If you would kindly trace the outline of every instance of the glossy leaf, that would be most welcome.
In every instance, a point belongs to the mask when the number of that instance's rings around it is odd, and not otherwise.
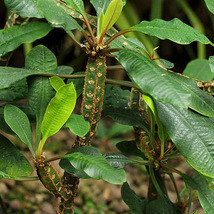
[[[135,141],[122,141],[124,142],[120,142],[116,144],[117,149],[123,153],[127,155],[131,155],[140,157],[144,159],[145,159],[144,153],[139,150],[136,145]]]
[[[73,68],[69,66],[61,65],[62,66],[58,66],[57,69],[57,74],[66,75],[72,74],[74,70]]]
[[[104,156],[110,165],[114,168],[121,169],[125,167],[127,165],[133,163],[135,163],[135,161],[131,159],[130,159],[122,154],[118,153],[107,153],[105,154],[104,155]]]
[[[94,7],[97,13],[98,18],[99,17],[101,13],[101,12],[105,13],[109,5],[112,1],[113,0],[104,0],[106,1],[100,0],[90,0],[91,3]],[[126,3],[126,0],[122,0],[123,4],[123,7]]]
[[[42,123],[41,132],[42,130],[42,140],[44,143],[47,139],[47,138],[57,133],[65,123],[73,111],[74,108],[76,103],[76,92],[74,87],[72,83],[66,85],[61,87],[57,92],[54,98],[53,97],[47,107]]]
[[[37,0],[4,0],[5,4],[8,9],[14,13],[18,14],[18,15],[26,17],[30,17],[43,18],[43,16],[36,8],[36,4]]]
[[[38,0],[37,3],[37,8],[44,16],[51,25],[57,28],[62,28],[66,30],[72,30],[77,29],[81,31],[83,30],[81,26],[64,10],[65,9],[61,7],[59,2],[54,0]]]
[[[183,77],[175,73],[167,71],[159,67],[156,63],[139,53],[135,52],[131,50],[127,50],[122,49],[119,53],[118,58],[121,63],[125,68],[127,72],[130,77],[141,89],[143,93],[151,95],[154,99],[164,103],[170,103],[176,106],[180,107],[185,108],[189,107],[200,113],[210,117],[214,117],[214,100],[212,96],[205,92],[199,89],[195,81],[188,78]]]
[[[85,16],[85,11],[84,7],[83,0],[64,0],[65,3],[75,9],[76,11]]]
[[[169,21],[165,21],[160,19],[156,19],[151,21],[142,21],[141,23],[130,28],[131,31],[135,31],[150,35],[151,36],[155,36],[162,40],[167,39],[179,44],[189,44],[195,41],[196,41],[200,42],[204,44],[207,44],[211,43],[209,39],[203,34],[199,31],[184,23],[175,17],[173,20]]]
[[[51,84],[55,91],[58,91],[61,87],[65,85],[64,81],[60,78],[56,76],[49,78]]]
[[[28,161],[20,151],[6,138],[1,135],[0,136],[0,149],[1,153],[0,158],[0,173],[2,172],[10,176],[27,176],[31,174],[33,170],[29,162]],[[0,174],[1,177],[3,175],[1,174]]]
[[[84,120],[84,117],[82,115],[72,114],[71,114],[66,123],[66,127],[68,127],[72,133],[73,133],[78,136],[83,137],[89,132],[90,126],[89,122]]]
[[[214,178],[214,146],[213,142],[214,136],[214,125],[209,119],[199,115],[189,110],[181,109],[169,104],[163,104],[156,102],[158,114],[169,135],[173,142],[189,164],[198,171],[202,174]]]
[[[214,73],[211,72],[209,61],[205,59],[197,59],[188,63],[188,64],[183,72],[183,75],[190,76],[188,77],[194,78],[201,81],[211,81],[214,77]]]
[[[121,13],[123,8],[123,4],[122,0],[112,0],[109,5],[105,13],[103,18],[102,23],[101,33],[106,32],[113,26],[118,19]]]
[[[123,47],[126,48],[132,49],[134,50],[147,52],[146,48],[145,47],[138,39],[134,38],[126,38],[125,42],[123,43]]]
[[[26,43],[31,43],[38,39],[39,39],[45,36],[49,33],[52,28],[49,24],[40,22],[29,22],[29,23],[22,25],[16,25],[12,27],[6,29],[0,30],[0,57],[13,50],[20,46],[21,44]]]
[[[214,4],[213,0],[205,0],[205,2],[207,6],[211,13],[212,12],[214,15]]]
[[[54,95],[54,93],[50,83],[48,77],[42,77],[34,76],[28,78],[29,91],[28,92],[28,99],[29,105],[34,112],[36,116],[36,149],[37,147],[41,137],[41,125],[46,108],[50,100]],[[56,74],[57,72],[57,61],[55,56],[49,49],[42,45],[38,45],[31,50],[26,57],[25,64],[26,69],[36,71],[42,73],[51,73]]]
[[[124,202],[128,205],[131,211],[135,214],[145,214],[145,208],[147,203],[147,199],[139,197],[130,187],[126,181],[122,186],[121,191],[122,198]]]
[[[28,118],[24,112],[15,106],[13,105],[7,104],[4,109],[4,117],[6,122],[15,133],[17,134],[21,141],[27,145],[33,155],[34,155],[33,144],[32,146],[33,140],[32,133],[30,123]]]
[[[183,214],[183,212],[177,208],[175,204],[172,203],[169,199],[165,198],[161,197],[163,198],[156,199],[158,200],[150,201],[149,203],[146,207],[146,214],[177,214]]]
[[[121,184],[126,181],[126,176],[124,171],[125,170],[112,168],[108,163],[108,162],[102,155],[97,153],[92,155],[88,155],[80,152],[76,152],[64,155],[63,157],[69,160],[72,165],[77,169],[81,171],[83,171],[89,176],[92,178],[97,179],[103,179],[111,183],[116,184]]]
[[[7,124],[4,119],[4,107],[2,106],[0,106],[0,122],[1,120],[0,126],[0,130],[8,134],[15,135],[15,134]]]
[[[26,98],[27,96],[28,91],[28,87],[26,79],[24,79],[19,81],[14,84],[13,84],[9,87],[5,89],[1,89],[0,92],[0,100],[3,101],[11,102]]]

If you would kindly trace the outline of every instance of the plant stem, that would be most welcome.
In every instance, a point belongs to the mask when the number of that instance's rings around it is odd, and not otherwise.
[[[132,32],[131,30],[127,29],[128,30],[119,31],[119,32],[115,34],[107,40],[105,44],[107,45],[111,43],[112,41],[118,37],[127,33]]]
[[[65,159],[63,157],[59,156],[57,157],[51,158],[46,160],[45,162],[44,160],[44,163],[48,163],[54,161],[62,159]]]
[[[39,177],[18,177],[15,179],[13,180],[20,181],[34,181],[39,180]]]
[[[25,43],[23,44],[24,50],[25,57],[29,52],[30,52],[33,47],[32,43]]]
[[[71,31],[66,31],[66,32],[70,37],[75,44],[81,48],[81,44],[79,42],[79,40],[78,42],[74,35]]]
[[[83,18],[88,29],[88,30],[93,42],[95,43],[96,42],[95,38],[93,34],[93,32],[87,17],[88,16],[84,15]]]

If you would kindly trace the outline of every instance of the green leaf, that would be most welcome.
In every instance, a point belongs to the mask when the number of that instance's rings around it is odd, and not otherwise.
[[[128,109],[130,104],[130,91],[128,90],[124,90],[119,87],[117,87],[110,85],[106,85],[105,89],[105,93],[104,98],[103,107],[110,107],[119,108]]]
[[[125,42],[123,44],[123,48],[128,48],[134,50],[140,51],[147,52],[146,48],[145,47],[142,43],[143,42],[141,42],[136,38],[126,38]]]
[[[214,77],[214,73],[211,72],[209,61],[205,59],[197,59],[188,63],[188,64],[183,72],[183,75],[190,76],[188,77],[194,78],[201,81],[211,81]]]
[[[189,164],[198,171],[202,174],[209,177],[214,177],[214,146],[213,142],[214,136],[214,125],[209,119],[199,115],[189,110],[181,109],[169,104],[163,104],[156,102],[158,114],[169,135],[173,142]]]
[[[65,85],[64,81],[60,78],[56,76],[49,78],[51,84],[55,91],[58,91],[61,87]]]
[[[33,155],[34,155],[34,152],[32,142],[33,142],[32,133],[29,120],[25,113],[14,105],[7,104],[4,109],[4,117],[6,122],[10,127],[18,136],[21,140],[22,142],[26,144]]]
[[[63,9],[65,8],[62,8],[59,2],[54,0],[38,0],[37,3],[37,8],[44,16],[51,25],[57,28],[62,28],[65,30],[72,30],[77,29],[81,31],[83,31],[82,27]]]
[[[112,0],[107,9],[105,13],[103,18],[102,23],[101,33],[104,33],[108,31],[115,23],[118,19],[121,13],[123,8],[123,4],[122,0]]]
[[[205,2],[207,6],[211,13],[212,12],[214,15],[214,4],[213,0],[205,0]]]
[[[169,199],[161,197],[162,198],[156,199],[158,200],[150,201],[149,203],[146,207],[146,214],[177,214],[183,214],[183,212],[176,207],[176,205],[172,203]]]
[[[34,76],[28,78],[29,91],[28,92],[28,99],[29,105],[34,112],[36,116],[36,149],[37,147],[41,137],[41,125],[45,111],[50,100],[54,95],[54,93],[50,83],[48,77],[40,77]],[[55,56],[49,49],[42,45],[38,45],[31,50],[26,57],[25,63],[26,69],[32,70],[35,71],[42,73],[53,73],[53,74],[57,73],[57,60]]]
[[[7,124],[4,119],[4,106],[0,106],[0,122],[1,120],[0,125],[0,130],[8,134],[15,135],[15,134]]]
[[[73,73],[74,69],[72,67],[63,65],[62,66],[58,66],[57,71],[58,69],[57,74],[65,75],[69,75]]]
[[[132,155],[140,157],[144,159],[145,159],[144,153],[139,150],[136,145],[135,141],[122,141],[124,142],[120,142],[116,144],[117,149],[123,153],[127,155]]]
[[[82,14],[84,17],[85,15],[85,11],[84,7],[83,0],[64,0],[65,3],[73,8],[78,12]]]
[[[86,135],[89,132],[90,126],[89,122],[84,120],[84,117],[82,115],[72,114],[71,114],[66,123],[66,127],[68,127],[72,133],[73,133],[78,136],[82,137]]]
[[[114,168],[121,169],[125,167],[127,165],[133,163],[133,164],[136,163],[134,160],[130,159],[122,154],[118,153],[107,153],[105,154],[104,155],[104,156],[108,162],[110,166],[112,166]]]
[[[0,149],[1,153],[0,158],[0,177],[4,173],[10,176],[27,176],[31,174],[33,170],[29,162],[28,161],[18,149],[6,138],[1,135],[0,136]]]
[[[42,134],[42,140],[44,143],[47,139],[47,138],[53,135],[58,132],[65,123],[73,111],[74,108],[76,103],[76,92],[72,82],[71,83],[61,87],[57,92],[55,96],[50,102],[47,107],[42,123],[42,128],[41,126]]]
[[[122,186],[121,191],[122,198],[124,202],[128,205],[131,211],[135,214],[145,214],[145,208],[147,203],[147,199],[139,197],[130,187],[126,181]]]
[[[0,92],[0,100],[3,101],[11,102],[26,98],[27,96],[28,91],[28,87],[26,79],[24,79],[19,81],[14,84],[13,84],[9,87],[5,89],[1,89]]]
[[[130,109],[126,109],[112,108],[107,108],[109,109],[104,109],[102,113],[102,116],[106,117],[110,117],[115,121],[122,124],[132,126],[136,126],[134,127],[140,128],[144,130],[149,132],[148,129],[147,125],[142,119],[137,112],[134,111]]]
[[[155,105],[153,101],[149,96],[145,95],[143,95],[143,98],[144,100],[151,110],[154,116],[156,122],[158,126],[158,135],[162,143],[164,143],[168,136],[168,135],[165,128],[162,124],[159,118]]]
[[[49,33],[52,28],[49,24],[40,22],[29,22],[29,23],[22,25],[16,25],[12,27],[6,29],[0,30],[0,57],[13,50],[20,46],[21,44],[26,43],[31,43],[38,39],[39,39],[45,36]]]
[[[128,125],[124,125],[119,123],[114,123],[110,129],[108,130],[107,135],[107,136],[109,139],[117,136],[120,135],[127,134],[125,133],[131,132],[133,131],[133,127]]]
[[[101,13],[101,12],[105,13],[109,5],[112,1],[113,0],[104,0],[106,1],[102,0],[90,0],[91,3],[94,7],[97,13],[97,17],[99,17]],[[126,0],[122,0],[123,4],[123,7],[126,3]]]
[[[179,44],[189,44],[195,41],[196,41],[200,42],[204,44],[208,44],[211,43],[209,39],[203,34],[199,31],[184,23],[175,17],[173,20],[169,21],[165,21],[160,19],[156,19],[151,21],[143,21],[139,24],[130,28],[131,31],[135,31],[150,35],[151,36],[155,36],[159,38],[160,39],[167,39]]]
[[[36,8],[36,4],[37,0],[4,0],[6,7],[12,12],[17,14],[21,16],[28,17],[44,18],[43,17],[43,16]]]
[[[90,178],[84,171],[78,170],[73,167],[68,159],[61,159],[60,163],[59,164],[62,169],[63,169],[68,173],[73,175],[79,178],[86,179]],[[101,152],[97,149],[93,147],[85,146],[86,147],[81,147],[74,149],[67,153],[68,154],[69,154],[73,153],[78,152],[82,153],[86,155],[91,155],[100,154],[101,156]]]
[[[172,69],[174,67],[174,63],[171,62],[167,60],[161,58],[157,59],[160,61],[164,68],[168,69]]]
[[[97,179],[103,179],[113,184],[121,184],[126,181],[126,176],[124,171],[125,170],[112,168],[108,163],[108,162],[101,154],[97,153],[90,155],[88,155],[80,152],[82,151],[80,150],[76,152],[64,155],[63,157],[69,160],[72,165],[77,169],[81,171],[83,171],[89,176],[92,178]],[[85,146],[83,149],[84,150]]]
[[[210,56],[209,59],[209,65],[212,73],[214,73],[214,56]]]

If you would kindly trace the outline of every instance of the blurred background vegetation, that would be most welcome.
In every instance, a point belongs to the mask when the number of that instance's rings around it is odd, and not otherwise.
[[[166,20],[170,20],[176,17],[204,33],[212,41],[214,41],[214,17],[208,10],[203,0],[127,0],[127,3],[119,20],[116,24],[116,28],[120,30],[136,24],[143,20],[152,20],[156,18],[160,18]],[[4,202],[9,208],[7,213],[20,213],[49,214],[54,213],[54,208],[58,205],[53,201],[55,200],[37,181],[33,184],[21,184],[18,182],[1,180],[0,183],[0,193],[5,201]],[[104,213],[114,214],[119,213],[130,213],[125,205],[120,198],[120,187],[111,185],[101,181],[92,181],[86,180],[80,187],[80,192],[76,202],[77,206],[76,211],[77,214]],[[139,39],[147,48],[148,52],[152,54],[154,48],[159,47],[156,51],[156,57],[160,57],[174,63],[175,67],[172,69],[177,72],[182,73],[188,62],[197,58],[207,58],[214,54],[214,48],[202,45],[195,42],[189,45],[184,46],[175,44],[169,41],[163,41],[137,33],[131,33],[126,36],[133,36]],[[79,48],[75,46],[68,36],[60,29],[54,29],[44,38],[33,43],[32,45],[42,44],[49,48],[56,56],[58,61],[58,65],[68,65],[73,67],[75,72],[84,71],[86,63],[87,57]],[[100,122],[98,134],[94,144],[102,145],[101,152],[110,152],[114,151],[113,143],[122,138],[131,138],[133,133],[131,128],[116,124],[112,124],[110,120]],[[64,153],[69,149],[73,142],[74,136],[65,130],[50,139],[46,149],[49,157],[55,154]],[[147,179],[143,172],[144,169],[137,167],[127,167],[128,179],[136,192],[142,196],[146,196]],[[21,46],[13,52],[8,65],[14,67],[24,67],[26,46]],[[3,29],[8,16],[9,15],[3,0],[0,0],[0,29]],[[115,72],[110,70],[107,77],[119,79],[128,79],[124,70]],[[95,12],[91,5],[89,0],[85,1],[86,12],[95,15]],[[178,167],[185,171],[189,169],[184,162],[180,162]],[[81,42],[83,40],[82,36],[78,32],[74,32]],[[173,194],[173,189],[170,190],[172,200],[176,200]],[[14,139],[13,141],[24,150],[21,144]],[[182,182],[178,176],[177,180],[182,188]],[[111,59],[108,64],[117,63]],[[0,61],[0,65],[4,65],[4,62]],[[111,127],[110,131],[105,127]]]

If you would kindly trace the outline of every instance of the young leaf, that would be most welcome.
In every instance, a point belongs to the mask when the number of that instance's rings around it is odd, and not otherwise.
[[[156,19],[151,21],[143,21],[139,24],[130,28],[131,31],[135,31],[150,35],[151,36],[155,36],[159,38],[160,39],[167,39],[179,44],[189,44],[195,41],[196,41],[200,42],[204,44],[208,44],[212,43],[210,41],[204,34],[179,20],[180,19],[174,18],[173,20],[169,21],[165,21],[160,19]]]
[[[205,2],[207,6],[211,13],[212,12],[214,15],[214,4],[213,0],[205,0]]]
[[[157,106],[157,110],[161,121],[167,130],[168,133],[173,142],[189,164],[203,175],[214,178],[214,159],[213,154],[214,146],[213,142],[214,136],[214,125],[209,119],[199,115],[189,110],[181,109],[169,104],[162,104],[158,102],[155,102]]]
[[[190,76],[188,77],[194,78],[198,80],[205,81],[211,81],[214,77],[214,73],[211,72],[209,61],[205,59],[197,59],[188,63],[188,64],[183,72],[183,75]]]
[[[112,168],[108,163],[108,162],[102,155],[98,154],[90,155],[86,155],[82,153],[78,152],[73,153],[62,156],[67,159],[68,159],[73,166],[74,167],[79,170],[84,172],[89,176],[92,178],[97,179],[103,179],[113,184],[121,184],[126,181],[126,175],[124,171],[125,170]]]
[[[40,22],[28,22],[27,24],[21,25],[17,25],[6,29],[0,30],[0,57],[13,50],[20,46],[21,44],[26,43],[30,43],[45,36],[49,33],[52,28],[49,24]]]
[[[73,133],[78,136],[82,137],[86,135],[88,132],[90,128],[90,125],[88,121],[85,121],[83,116],[82,115],[72,114],[71,114],[66,123],[66,127],[68,127],[72,133]]]
[[[37,3],[37,8],[44,16],[51,25],[57,28],[62,28],[65,30],[72,30],[77,29],[81,31],[83,31],[83,28],[63,9],[65,8],[62,8],[59,2],[54,0],[38,0]]]
[[[58,91],[61,87],[65,85],[64,81],[60,78],[56,76],[49,78],[51,84],[55,91]]]
[[[58,132],[65,123],[73,111],[74,108],[76,103],[76,92],[72,82],[71,83],[61,87],[57,92],[55,96],[50,102],[47,107],[42,123],[41,132],[42,130],[42,142],[44,143],[47,139],[49,137],[53,135]]]
[[[145,208],[147,203],[147,199],[139,197],[130,187],[126,181],[122,186],[121,191],[122,198],[124,202],[128,205],[131,211],[135,214],[145,214]]]
[[[10,176],[27,176],[31,174],[33,170],[30,164],[23,154],[6,138],[1,135],[0,136],[0,149],[1,153],[0,158],[0,177],[5,175],[4,174],[4,173]]]
[[[65,3],[73,8],[78,12],[84,16],[85,16],[85,11],[84,7],[83,0],[64,0]]]
[[[43,17],[43,16],[36,8],[36,1],[34,0],[24,0],[26,1],[20,0],[4,0],[6,7],[12,12],[17,14],[21,16],[28,17],[44,18]]]
[[[108,31],[115,23],[118,19],[121,13],[123,8],[123,4],[122,0],[112,0],[107,9],[105,14],[103,18],[102,24],[101,33],[104,33]]]
[[[10,127],[18,136],[21,140],[22,142],[26,144],[33,155],[34,157],[34,152],[32,143],[33,139],[32,137],[32,133],[29,120],[25,113],[21,110],[15,106],[8,104],[7,104],[4,109],[4,117],[6,122]]]
[[[54,95],[54,93],[50,83],[48,77],[42,77],[34,76],[28,78],[28,83],[29,87],[28,96],[29,105],[34,112],[36,116],[36,149],[37,147],[41,137],[41,125],[44,114],[47,106],[50,100]],[[26,57],[25,64],[26,69],[37,71],[43,73],[51,73],[56,74],[57,72],[57,60],[55,56],[49,49],[42,45],[38,45],[31,50]]]

